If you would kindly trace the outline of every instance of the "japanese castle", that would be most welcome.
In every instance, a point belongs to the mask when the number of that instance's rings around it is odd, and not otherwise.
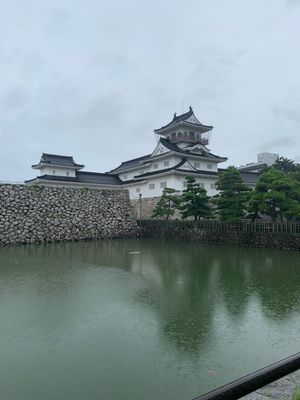
[[[191,106],[188,112],[180,115],[175,114],[171,122],[153,131],[158,137],[157,145],[152,153],[133,159],[122,162],[118,167],[106,173],[101,173],[81,171],[85,165],[75,163],[73,157],[43,153],[39,163],[31,167],[40,171],[40,175],[34,179],[26,181],[27,184],[69,185],[76,186],[112,188],[125,188],[129,190],[130,197],[134,199],[139,197],[148,198],[161,196],[164,187],[170,187],[176,189],[180,195],[186,184],[185,176],[194,176],[201,187],[205,188],[209,196],[217,194],[216,183],[220,170],[217,165],[228,159],[214,154],[207,147],[213,127],[202,124],[194,114]],[[243,180],[250,186],[254,186],[257,179],[257,174],[246,172],[241,172]]]

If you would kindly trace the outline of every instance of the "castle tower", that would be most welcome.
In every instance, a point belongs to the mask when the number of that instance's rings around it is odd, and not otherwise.
[[[188,112],[178,116],[177,117],[175,113],[172,121],[166,125],[158,129],[154,129],[154,133],[169,140],[171,143],[175,143],[181,148],[191,144],[200,144],[205,146],[209,144],[210,136],[213,126],[204,125],[199,121],[195,115],[191,106],[190,106]]]

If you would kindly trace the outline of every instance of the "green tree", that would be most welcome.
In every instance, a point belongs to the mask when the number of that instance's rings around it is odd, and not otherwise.
[[[217,209],[217,213],[221,220],[234,221],[238,221],[244,217],[248,198],[249,198],[249,192],[251,189],[245,185],[238,170],[234,167],[230,166],[220,174],[219,178],[216,185],[217,189],[221,191],[219,195],[215,196],[215,202]]]
[[[205,189],[200,186],[192,176],[188,176],[185,178],[187,183],[187,188],[183,192],[181,199],[181,204],[180,208],[182,217],[184,219],[190,217],[194,217],[195,220],[202,218],[211,218],[212,214],[211,209],[209,203],[209,198]]]
[[[270,216],[274,223],[279,217],[282,221],[284,216],[289,219],[294,218],[300,218],[300,208],[299,204],[300,198],[300,186],[296,179],[287,172],[275,166],[274,166],[262,172],[255,189],[251,194],[249,205],[249,211],[254,213],[255,218],[260,213]]]
[[[168,220],[170,216],[174,215],[175,211],[179,208],[180,201],[179,197],[175,194],[176,190],[175,189],[166,187],[164,189],[161,197],[152,213],[152,218],[166,217],[165,218],[166,222]]]
[[[300,167],[295,164],[294,161],[284,157],[279,157],[273,165],[273,167],[279,170],[288,174],[295,172],[300,169]]]

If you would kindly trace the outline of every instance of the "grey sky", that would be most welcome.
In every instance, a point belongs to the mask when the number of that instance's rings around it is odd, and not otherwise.
[[[153,1],[129,0],[124,1],[80,0],[10,0],[1,7],[0,30],[0,180],[23,180],[37,175],[29,166],[38,161],[42,152],[72,155],[78,163],[84,163],[87,170],[103,172],[115,167],[122,161],[152,152],[155,145],[153,130],[169,122],[175,111],[179,113],[191,104],[201,122],[214,125],[210,149],[215,153],[229,158],[229,164],[237,165],[255,160],[258,151],[271,151],[300,161],[300,54],[299,49],[300,27],[300,0],[233,0]]]

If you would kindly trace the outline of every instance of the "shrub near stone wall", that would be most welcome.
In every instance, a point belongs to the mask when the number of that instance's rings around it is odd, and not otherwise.
[[[123,190],[107,190],[80,188],[35,186],[12,185],[0,185],[0,244],[26,243],[77,240],[130,237],[136,235],[137,229],[134,213],[129,200],[128,192]]]

